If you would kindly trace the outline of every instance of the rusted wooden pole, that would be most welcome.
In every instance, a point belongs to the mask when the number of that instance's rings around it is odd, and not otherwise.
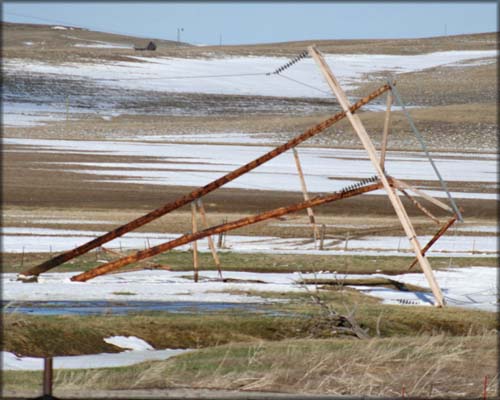
[[[78,281],[82,282],[118,269],[129,264],[161,253],[174,248],[208,236],[236,229],[263,221],[268,219],[275,218],[294,212],[300,211],[310,207],[314,207],[341,199],[348,198],[364,193],[370,192],[382,188],[380,181],[372,184],[348,191],[342,192],[336,192],[328,195],[315,197],[308,201],[284,207],[279,208],[253,216],[247,217],[203,230],[196,233],[186,234],[174,240],[159,245],[146,250],[140,251],[118,260],[113,261],[75,276],[70,279],[73,281]]]
[[[432,269],[428,261],[422,254],[422,250],[415,231],[399,197],[391,186],[383,170],[380,165],[380,161],[376,154],[376,150],[366,130],[359,117],[349,111],[350,103],[346,95],[328,66],[322,55],[318,52],[313,45],[309,49],[309,54],[313,57],[332,91],[341,105],[342,109],[346,112],[348,119],[362,143],[375,170],[401,223],[412,246],[435,298],[435,305],[442,308],[445,304],[443,295],[433,273]]]
[[[422,254],[424,255],[440,237],[452,226],[457,219],[457,215],[455,215],[455,216],[445,223],[436,233],[431,239],[424,247],[422,250]],[[412,268],[418,263],[418,259],[415,259],[409,267],[408,270]]]
[[[193,275],[194,282],[198,282],[198,253],[197,240],[192,241],[193,259],[193,265],[194,277]],[[193,235],[197,233],[198,229],[197,230],[196,211],[196,206],[194,202],[192,202],[191,205],[191,215],[192,229],[192,233]]]
[[[387,148],[388,136],[390,132],[391,116],[391,106],[393,101],[392,96],[392,92],[388,90],[387,94],[386,111],[384,123],[383,133],[381,145],[380,161],[380,165],[383,170],[385,167],[385,160]]]
[[[172,202],[166,204],[159,208],[86,243],[74,249],[65,252],[38,265],[20,273],[18,277],[21,280],[26,277],[32,275],[38,275],[51,269],[65,262],[89,251],[124,234],[142,226],[211,192],[239,177],[314,136],[346,117],[346,111],[342,111],[308,129],[304,132],[289,141],[254,160],[221,177],[202,187],[196,189]],[[390,85],[386,84],[362,99],[350,107],[350,112],[353,113],[361,107],[390,89]]]
[[[294,148],[293,153],[298,173],[304,200],[307,201],[309,200],[309,196],[307,190],[305,179],[299,157],[298,152],[296,148]],[[313,209],[309,207],[307,210],[308,217],[313,230],[313,235],[315,247],[319,235],[318,230],[316,223],[314,214]]]
[[[219,277],[222,279],[221,265],[220,260],[218,256],[214,242],[211,235],[209,235],[208,237],[207,235],[208,244],[212,254],[213,259],[218,271]],[[205,210],[203,203],[201,199],[197,199],[197,205],[199,213],[201,217],[202,222],[205,229],[209,228]]]

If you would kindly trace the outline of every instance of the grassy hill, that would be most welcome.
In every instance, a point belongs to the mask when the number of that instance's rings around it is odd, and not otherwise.
[[[95,31],[79,28],[49,25],[8,23],[2,22],[3,40],[3,56],[7,58],[30,58],[54,62],[74,60],[82,61],[100,59],[120,60],[135,55],[147,56],[152,55],[186,57],[192,57],[230,55],[241,55],[292,56],[296,55],[312,44],[318,45],[324,53],[340,54],[344,53],[355,54],[418,54],[431,52],[455,50],[494,50],[497,46],[496,33],[487,33],[415,39],[381,39],[301,41],[245,45],[217,46],[194,46],[184,43],[153,38],[142,38]],[[144,47],[152,39],[157,46],[157,51],[135,51],[134,46]]]

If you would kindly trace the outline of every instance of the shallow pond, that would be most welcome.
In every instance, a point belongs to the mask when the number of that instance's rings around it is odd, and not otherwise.
[[[236,312],[242,311],[254,313],[260,313],[272,315],[282,314],[265,305],[257,303],[199,302],[159,302],[137,301],[40,301],[18,302],[10,302],[2,301],[2,313],[11,313],[15,312],[19,313],[35,315],[94,315],[111,314],[116,315],[137,314],[147,312],[166,312],[184,314],[190,314],[227,311]]]

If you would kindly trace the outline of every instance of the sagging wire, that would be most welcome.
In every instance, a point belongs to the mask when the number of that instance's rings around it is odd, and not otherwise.
[[[323,90],[319,88],[306,83],[290,77],[283,75],[279,74],[280,77],[287,79],[296,83],[304,86],[321,92],[328,95],[331,95],[331,92]]]
[[[231,77],[254,76],[265,76],[278,75],[285,70],[289,68],[296,63],[302,59],[308,56],[308,52],[304,51],[296,57],[291,60],[286,64],[278,68],[272,72],[251,73],[229,74],[202,75],[184,76],[176,76],[139,78],[107,78],[95,79],[101,81],[127,81],[142,80],[146,79],[151,80],[162,80],[185,79],[192,79],[215,78]],[[314,88],[318,90],[322,89]],[[286,77],[287,78],[293,80],[293,79]]]
[[[209,75],[205,75],[183,76],[178,76],[156,77],[150,77],[144,78],[146,77],[136,78],[99,78],[94,80],[101,81],[123,81],[146,80],[159,80],[182,79],[191,79],[216,78],[229,77],[252,76],[262,76],[269,75],[269,73],[242,73],[240,74],[231,74]]]
[[[278,68],[272,72],[267,73],[268,76],[276,75],[294,82],[304,86],[321,92],[330,95],[331,93],[314,86],[298,80],[287,76],[281,75],[281,73],[309,55],[307,50],[301,53],[296,57],[292,59],[287,63]]]

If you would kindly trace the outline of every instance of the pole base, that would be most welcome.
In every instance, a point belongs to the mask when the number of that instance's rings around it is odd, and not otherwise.
[[[31,275],[27,276],[23,274],[18,274],[17,279],[15,280],[25,283],[37,283],[38,281],[38,275]]]

